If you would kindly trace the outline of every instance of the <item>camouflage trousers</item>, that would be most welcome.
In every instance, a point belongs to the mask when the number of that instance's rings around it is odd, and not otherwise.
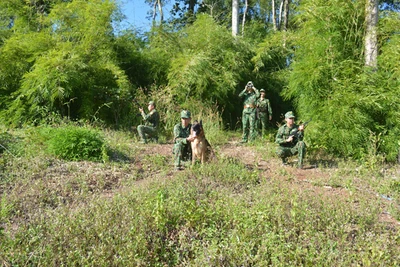
[[[191,154],[192,154],[190,142],[186,144],[180,141],[178,141],[174,144],[173,148],[174,160],[174,166],[177,167],[181,167],[182,160],[183,161],[187,161],[191,160]]]
[[[242,123],[243,131],[242,140],[243,142],[247,142],[248,140],[253,141],[255,140],[257,134],[256,131],[256,112],[254,108],[254,111],[250,112],[248,112],[244,110],[242,114]]]
[[[259,130],[261,127],[261,136],[264,136],[266,134],[266,130],[268,126],[269,121],[269,117],[268,113],[264,112],[259,112],[259,117],[257,121],[257,129]]]
[[[286,162],[286,159],[291,156],[298,154],[298,166],[301,167],[303,166],[303,163],[306,152],[306,146],[304,142],[302,141],[298,141],[295,146],[291,147],[278,146],[276,153],[281,158],[283,162]]]
[[[142,142],[147,143],[147,138],[152,138],[156,140],[157,142],[158,138],[157,129],[151,126],[139,125],[137,128],[137,130]]]

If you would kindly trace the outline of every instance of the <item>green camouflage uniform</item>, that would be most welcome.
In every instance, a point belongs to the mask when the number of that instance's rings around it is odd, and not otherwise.
[[[174,164],[175,168],[180,168],[181,166],[181,161],[186,161],[191,160],[191,154],[192,154],[190,142],[189,142],[185,139],[189,137],[191,128],[191,124],[184,128],[181,123],[179,123],[174,126],[174,144],[173,148],[174,160]],[[187,117],[190,118],[190,112],[188,111],[182,111],[181,114],[181,118]]]
[[[264,98],[264,99],[259,98],[257,101],[258,115],[258,121],[259,123],[257,125],[258,129],[261,125],[261,135],[264,136],[268,123],[270,115],[272,118],[272,110],[269,99]]]
[[[158,138],[157,127],[158,127],[160,118],[158,113],[154,108],[150,113],[146,115],[143,111],[141,114],[145,122],[145,124],[143,125],[139,125],[137,128],[138,133],[143,143],[147,143],[147,137],[150,138],[154,139],[158,142]]]
[[[256,103],[257,99],[260,95],[259,91],[253,86],[251,82],[249,82],[246,87],[239,95],[239,97],[243,97],[244,99],[244,103],[243,101],[244,106],[242,114],[242,121],[243,131],[242,142],[247,142],[249,138],[251,142],[252,141],[256,138],[256,130],[255,132],[256,124]],[[249,91],[247,91],[247,86],[248,88],[249,84],[251,84],[251,87],[255,90]]]
[[[276,137],[275,143],[279,144],[276,153],[281,158],[283,163],[286,163],[286,158],[298,154],[298,167],[303,167],[303,160],[305,156],[306,152],[306,146],[303,141],[304,135],[303,131],[298,131],[299,126],[295,124],[290,128],[285,124],[279,128]],[[291,142],[286,142],[286,138],[287,140],[290,135],[297,134],[297,138]]]

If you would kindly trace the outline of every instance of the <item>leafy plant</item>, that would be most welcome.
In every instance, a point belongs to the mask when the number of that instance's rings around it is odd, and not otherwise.
[[[46,142],[48,146],[48,151],[52,154],[66,160],[93,160],[91,161],[107,160],[107,151],[104,139],[98,131],[81,127],[73,126],[66,126],[66,127],[50,129],[48,133],[48,139]]]

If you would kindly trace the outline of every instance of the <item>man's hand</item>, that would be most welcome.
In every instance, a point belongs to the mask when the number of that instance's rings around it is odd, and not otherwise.
[[[189,142],[193,142],[195,138],[195,136],[191,136],[193,135],[189,136],[188,138],[185,139]]]
[[[304,129],[304,124],[301,124],[298,128],[299,131],[303,131]]]
[[[272,116],[269,116],[269,121],[273,120],[272,119]]]
[[[289,139],[286,139],[286,142],[292,142],[294,137],[295,136],[291,135],[287,138]]]
[[[139,110],[142,114],[144,112],[143,109],[144,108],[139,108]]]

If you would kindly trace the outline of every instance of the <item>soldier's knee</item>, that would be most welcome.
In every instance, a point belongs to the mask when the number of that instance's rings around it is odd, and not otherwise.
[[[297,145],[300,149],[304,149],[305,148],[305,144],[304,141],[299,141]]]
[[[284,157],[284,152],[281,150],[276,150],[276,155],[279,157]]]

